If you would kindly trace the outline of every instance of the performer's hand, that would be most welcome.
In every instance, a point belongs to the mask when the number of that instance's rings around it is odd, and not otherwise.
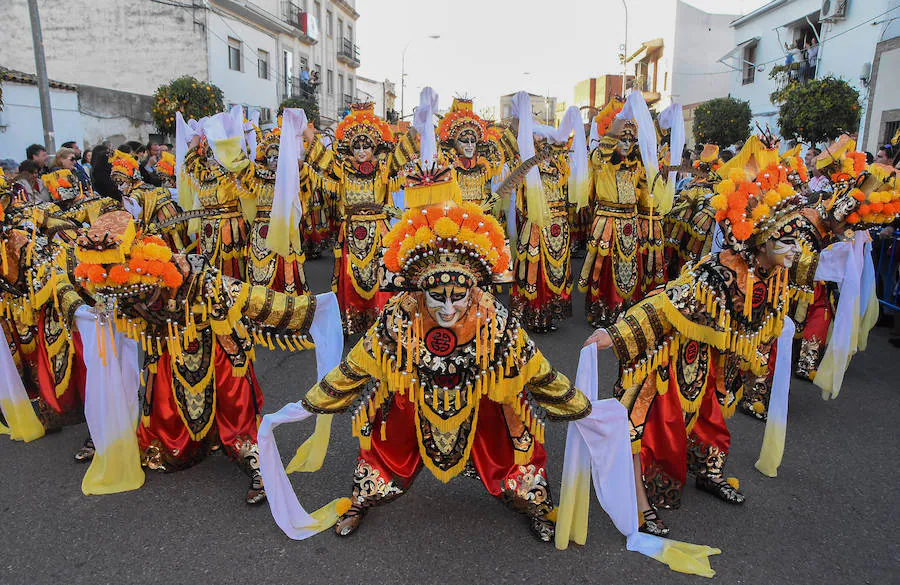
[[[607,136],[618,137],[620,136],[625,126],[625,120],[617,117],[614,118],[609,127],[606,134]]]
[[[197,147],[200,143],[201,139],[199,135],[194,135],[191,139],[189,145],[189,149]]]
[[[602,328],[595,330],[595,332],[584,342],[584,348],[591,344],[596,344],[598,349],[602,350],[611,347],[612,341],[608,333],[605,329]]]
[[[303,131],[302,136],[303,140],[308,143],[310,142],[315,138],[316,132],[314,125],[310,123]]]

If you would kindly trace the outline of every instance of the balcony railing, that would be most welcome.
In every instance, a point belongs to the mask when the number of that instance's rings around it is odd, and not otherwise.
[[[292,81],[291,92],[291,97],[309,99],[315,99],[318,89],[318,84],[310,82],[304,82],[298,77],[294,77]]]
[[[354,68],[360,67],[359,49],[353,42],[347,39],[341,39],[338,49],[337,56],[338,60]]]
[[[283,9],[284,21],[293,26],[296,30],[300,39],[308,44],[315,44],[317,40],[309,35],[309,21],[310,15],[295,3],[288,0],[282,2]]]
[[[356,100],[354,100],[352,96],[348,94],[343,94],[342,99],[342,110],[349,110]]]

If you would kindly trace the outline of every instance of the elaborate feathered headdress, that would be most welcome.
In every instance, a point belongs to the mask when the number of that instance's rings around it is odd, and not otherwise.
[[[160,237],[137,234],[131,213],[124,211],[114,211],[100,216],[89,229],[85,230],[77,239],[75,253],[79,263],[74,270],[75,277],[88,292],[99,291],[112,296],[124,296],[161,286],[176,288],[181,285],[183,278],[172,261],[172,252]]]
[[[118,175],[125,178],[130,181],[140,180],[141,176],[138,162],[136,158],[130,154],[117,150],[109,157],[109,163],[111,167],[110,176]]]
[[[473,110],[473,103],[471,99],[454,98],[449,113],[442,118],[438,126],[438,137],[443,142],[449,142],[455,140],[463,130],[471,130],[475,135],[477,141],[482,141],[487,133],[487,124]]]
[[[385,237],[386,252],[384,258],[387,269],[404,277],[409,288],[423,290],[442,284],[470,287],[491,285],[494,275],[502,274],[508,267],[509,258],[504,249],[504,233],[496,219],[483,213],[477,205],[467,203],[460,206],[449,203],[407,212]]]
[[[351,112],[339,123],[335,132],[335,137],[342,149],[349,149],[355,139],[360,136],[367,136],[376,148],[384,143],[394,143],[394,137],[389,125],[374,113],[374,102],[354,104],[351,108]]]
[[[50,173],[44,174],[41,178],[48,190],[50,194],[55,201],[63,201],[75,199],[82,194],[81,187],[81,183],[71,170],[62,169]]]

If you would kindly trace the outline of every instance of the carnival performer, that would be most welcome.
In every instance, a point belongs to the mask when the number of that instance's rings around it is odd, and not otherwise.
[[[648,174],[658,178],[655,135],[653,144],[639,144],[638,122],[631,116],[621,116],[624,106],[619,100],[611,100],[595,119],[598,142],[590,154],[591,173],[593,182],[594,218],[584,263],[579,280],[579,289],[586,294],[586,318],[595,328],[614,322],[620,313],[667,280],[664,257],[662,219],[671,207],[671,200],[661,200],[654,195],[660,185],[648,181]],[[645,116],[644,124],[653,124],[640,92],[632,92],[631,113]]]
[[[340,365],[309,391],[303,402],[309,412],[328,414],[351,410],[353,434],[359,437],[361,449],[354,474],[351,508],[337,521],[336,532],[343,537],[355,532],[370,508],[401,496],[424,466],[443,482],[469,470],[480,477],[489,493],[531,517],[531,528],[539,539],[549,542],[553,535],[553,505],[547,481],[544,427],[546,420],[570,420],[588,415],[591,404],[569,381],[550,366],[515,319],[489,292],[493,275],[503,273],[509,259],[502,257],[503,232],[498,223],[471,203],[460,207],[450,203],[407,212],[385,239],[387,268],[403,277],[407,290],[391,299],[378,320]]]
[[[371,326],[391,295],[380,287],[383,275],[382,238],[388,230],[388,219],[399,216],[400,212],[393,204],[392,193],[400,188],[399,172],[417,153],[394,150],[394,138],[389,125],[374,114],[373,103],[355,104],[351,112],[338,124],[332,148],[326,148],[318,134],[310,140],[305,169],[312,189],[320,188],[340,196],[342,220],[334,250],[335,264],[332,286],[340,304],[345,333],[349,335],[364,332]]]
[[[437,128],[440,152],[443,159],[451,164],[460,188],[462,201],[474,203],[500,220],[500,213],[505,211],[500,204],[493,196],[492,187],[493,179],[500,176],[506,164],[512,164],[515,151],[515,138],[507,128],[491,126],[474,112],[472,99],[454,98],[450,110],[440,121]]]
[[[168,151],[160,152],[159,158],[153,170],[162,182],[162,186],[172,191],[176,189],[176,160],[174,154]],[[177,196],[177,192],[172,194]]]
[[[197,242],[197,253],[207,258],[212,266],[220,270],[223,275],[242,280],[247,277],[246,252],[248,244],[248,227],[242,207],[239,188],[234,176],[226,167],[240,160],[246,160],[246,155],[242,149],[239,135],[211,141],[206,135],[191,138],[182,169],[182,176],[199,202],[202,211]]]
[[[80,336],[72,329],[70,307],[83,303],[77,292],[60,275],[57,265],[64,266],[65,244],[51,240],[56,230],[69,229],[73,224],[68,220],[58,220],[46,215],[46,204],[41,206],[28,205],[17,209],[6,207],[2,237],[2,259],[3,277],[0,281],[0,311],[3,333],[32,404],[16,404],[4,399],[2,406],[4,411],[11,408],[16,414],[4,413],[8,422],[15,420],[31,429],[13,429],[13,433],[33,439],[84,420],[85,371]],[[88,461],[93,454],[93,447],[89,438],[75,454],[76,461]],[[33,405],[41,428],[33,424],[33,414],[22,411]]]
[[[717,145],[706,144],[698,160],[694,162],[691,180],[678,196],[670,213],[665,216],[663,222],[665,237],[665,264],[670,281],[678,277],[684,264],[695,262],[711,251],[715,224],[715,211],[709,203],[709,199],[714,195],[713,186],[721,179],[716,172],[722,163],[718,156],[719,150]]]
[[[167,187],[156,187],[144,182],[141,177],[139,162],[130,154],[117,150],[108,158],[111,168],[110,177],[124,197],[128,197],[139,206],[140,212],[139,224],[145,228],[151,224],[161,224],[178,216],[182,211]],[[177,223],[166,228],[161,234],[170,248],[177,251],[185,250],[189,242],[184,224]]]
[[[530,159],[539,150],[549,155],[540,159],[536,168],[530,169],[516,196],[517,210],[520,217],[515,248],[513,272],[515,278],[511,294],[511,309],[529,330],[542,333],[556,330],[556,322],[572,314],[571,298],[572,283],[570,237],[568,220],[570,200],[578,209],[587,205],[589,182],[586,147],[583,128],[577,108],[570,108],[558,129],[534,124],[529,95],[520,91],[513,99],[514,109],[519,118],[517,138],[519,155],[522,160]]]
[[[276,179],[279,163],[282,128],[278,126],[264,135],[256,150],[254,162],[243,156],[227,166],[233,172],[239,188],[239,193],[245,206],[255,207],[255,217],[250,225],[246,251],[246,281],[251,284],[264,286],[280,292],[291,294],[305,294],[308,290],[304,269],[305,256],[301,233],[298,226],[290,226],[293,237],[288,238],[289,242],[287,254],[283,256],[270,247],[268,236],[270,232],[272,209],[277,190]],[[308,201],[309,187],[302,187],[291,199]],[[293,165],[303,164],[303,161],[293,161]]]
[[[781,332],[790,299],[801,292],[789,284],[788,271],[800,252],[796,233],[803,201],[781,174],[764,175],[769,161],[753,156],[745,168],[731,168],[712,199],[727,248],[686,266],[681,276],[628,310],[613,326],[598,330],[587,340],[601,348],[613,347],[622,368],[615,394],[629,411],[642,531],[663,536],[669,531],[656,514],[656,508],[678,508],[688,469],[696,475],[696,486],[727,502],[738,504],[745,502],[736,480],[724,477],[723,471],[731,440],[724,419],[733,413],[745,387],[767,377],[771,346]]]
[[[297,350],[313,347],[307,336],[315,311],[314,297],[288,295],[226,277],[201,256],[174,254],[159,237],[137,232],[128,212],[113,212],[103,216],[78,239],[76,280],[114,319],[118,331],[138,341],[145,353],[146,389],[141,408],[141,421],[137,431],[142,463],[152,470],[173,471],[194,465],[218,444],[252,479],[245,501],[254,505],[265,500],[265,491],[259,471],[257,456],[257,426],[264,399],[253,369],[254,344]],[[91,348],[103,352],[116,348]]]

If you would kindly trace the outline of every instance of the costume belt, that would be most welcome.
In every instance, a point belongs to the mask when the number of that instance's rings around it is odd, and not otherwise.
[[[229,219],[242,216],[242,212],[238,208],[237,202],[216,206],[209,206],[204,208],[207,210],[216,213],[213,217],[215,219]]]
[[[595,213],[618,218],[631,219],[635,217],[638,211],[635,204],[624,204],[601,201],[596,203]]]

